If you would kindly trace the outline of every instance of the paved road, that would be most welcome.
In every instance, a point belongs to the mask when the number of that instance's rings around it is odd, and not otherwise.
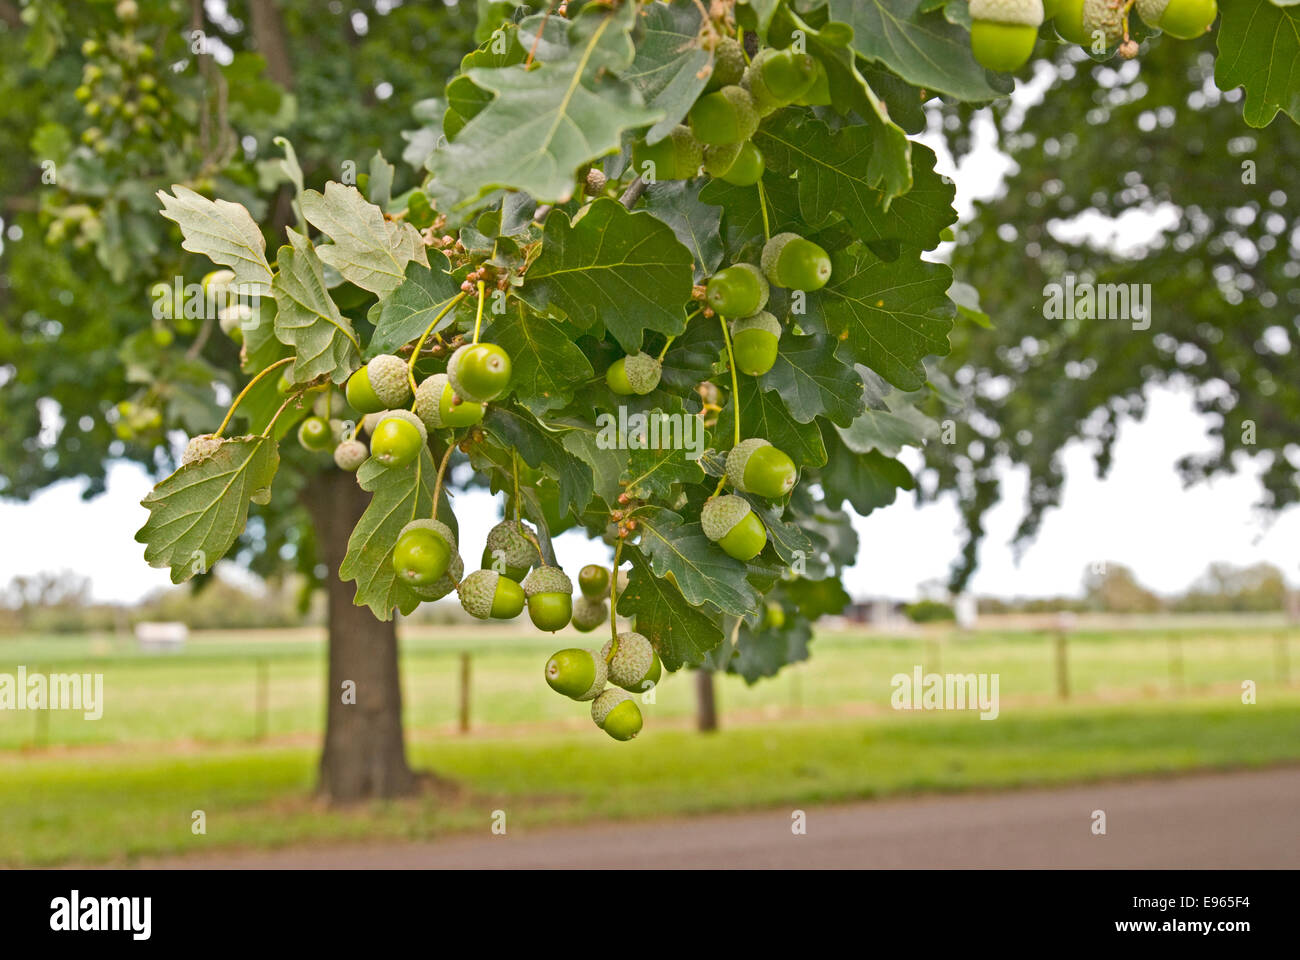
[[[431,842],[340,846],[217,855],[153,863],[146,866],[241,868],[819,868],[966,868],[989,867],[1163,868],[1300,868],[1300,769],[1277,769],[990,794],[904,799],[807,809],[807,835],[794,836],[790,810],[516,832],[504,836],[459,836]],[[1095,836],[1090,830],[1095,809],[1106,813],[1106,836]]]

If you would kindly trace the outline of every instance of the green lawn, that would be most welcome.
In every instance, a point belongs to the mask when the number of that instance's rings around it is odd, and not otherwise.
[[[406,716],[413,763],[455,781],[459,792],[341,811],[311,798],[324,692],[324,638],[313,630],[197,635],[181,655],[142,655],[127,641],[86,637],[0,639],[0,670],[103,673],[106,711],[98,722],[70,713],[0,711],[0,866],[114,861],[224,846],[268,846],[343,839],[420,837],[487,828],[492,810],[505,809],[512,831],[544,824],[849,800],[901,792],[988,788],[1195,769],[1300,762],[1300,687],[1283,684],[1294,639],[1271,630],[1219,628],[1173,632],[1078,632],[1069,644],[1071,702],[1057,702],[1052,637],[1042,632],[882,638],[849,631],[819,634],[813,658],[751,688],[733,676],[718,679],[723,732],[705,737],[690,730],[695,697],[689,676],[668,677],[646,712],[646,731],[632,744],[614,744],[591,726],[587,708],[551,693],[540,675],[550,651],[593,639],[569,632],[557,638],[508,629],[415,628],[402,639]],[[1001,716],[992,722],[971,714],[890,711],[890,678],[919,664],[925,671],[1000,674]],[[460,652],[471,652],[473,737],[455,733]],[[268,676],[267,742],[254,744],[258,664]],[[1245,679],[1257,683],[1258,705],[1242,705],[1239,690]],[[189,817],[197,809],[207,814],[207,835],[192,836]]]
[[[20,663],[33,672],[79,671],[104,674],[105,712],[101,720],[89,721],[74,713],[0,711],[0,752],[29,746],[187,740],[208,743],[248,741],[259,729],[257,702],[259,661],[269,682],[264,726],[272,738],[318,735],[321,729],[325,662],[323,639],[316,630],[198,635],[180,655],[145,655],[128,642],[81,637],[0,639],[0,672],[13,672]],[[976,634],[968,637],[878,638],[851,631],[819,634],[812,658],[750,688],[733,676],[719,679],[719,698],[723,713],[750,720],[840,707],[889,706],[891,676],[921,664],[926,671],[999,673],[1002,702],[1010,705],[1051,698],[1056,690],[1052,638],[1042,633]],[[492,628],[413,628],[403,640],[404,702],[408,729],[448,730],[457,722],[461,650],[472,653],[471,713],[475,728],[488,731],[497,726],[587,724],[586,709],[553,694],[541,679],[546,657],[560,646],[599,642],[570,631],[554,637]],[[1179,689],[1169,636],[1180,636],[1183,686],[1193,694],[1255,680],[1261,692],[1280,688],[1277,632],[1215,629],[1210,631],[1079,633],[1070,639],[1070,691],[1084,698],[1120,699],[1166,695]],[[653,717],[685,721],[694,711],[693,688],[687,677],[669,677],[658,692]],[[1300,655],[1295,637],[1286,642]]]
[[[796,806],[912,792],[1044,784],[1212,767],[1247,767],[1300,760],[1300,694],[1289,692],[1247,707],[1231,696],[1154,700],[1122,705],[1004,711],[998,721],[981,721],[974,714],[890,713],[867,719],[750,725],[705,737],[686,730],[649,730],[635,742],[620,745],[585,730],[508,738],[420,739],[412,748],[413,762],[460,783],[461,793],[453,799],[433,796],[346,810],[331,809],[310,798],[315,748],[228,746],[199,749],[93,750],[70,755],[0,753],[0,864],[8,866],[107,861],[216,848],[337,840],[427,838],[455,831],[487,830],[493,810],[505,810],[510,830],[598,818],[647,817],[765,806]],[[207,814],[207,835],[192,836],[189,817],[197,809]]]

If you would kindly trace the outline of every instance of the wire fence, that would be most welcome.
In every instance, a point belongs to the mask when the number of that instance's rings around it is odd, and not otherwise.
[[[997,674],[1003,707],[1064,704],[1212,694],[1235,697],[1248,690],[1263,695],[1292,687],[1292,652],[1300,632],[1292,630],[1198,631],[1178,630],[1099,633],[929,634],[905,637],[878,637],[850,632],[821,633],[812,644],[813,656],[751,686],[734,676],[720,675],[715,682],[718,720],[777,719],[820,711],[889,709],[894,677],[914,674]],[[243,742],[318,735],[323,725],[326,663],[322,647],[217,653],[195,646],[181,653],[50,659],[22,664],[26,677],[76,674],[103,677],[102,717],[87,720],[84,710],[0,708],[0,750],[43,749],[55,746],[191,740],[200,743]],[[541,674],[550,647],[509,641],[463,644],[413,643],[402,652],[404,719],[409,730],[469,734],[581,723],[588,708],[551,693]],[[651,707],[659,716],[693,718],[699,705],[696,682],[667,674]],[[0,684],[18,668],[0,647]],[[594,642],[571,636],[554,641],[554,647]]]

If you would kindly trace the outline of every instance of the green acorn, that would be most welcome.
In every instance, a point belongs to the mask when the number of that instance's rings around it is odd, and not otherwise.
[[[569,623],[572,615],[572,581],[560,568],[544,565],[535,568],[527,575],[522,584],[527,600],[530,616],[535,626],[542,630],[553,632],[558,630]]]
[[[751,62],[745,74],[745,79],[760,116],[765,116],[803,96],[814,84],[817,76],[815,58],[805,53],[798,53],[792,50],[780,50],[765,48],[758,53]]]
[[[409,383],[407,362],[394,355],[382,354],[371,359],[366,366],[368,383],[376,397],[389,409],[403,407],[411,401],[411,392]]]
[[[1086,45],[1090,49],[1095,35],[1099,30],[1103,35],[1105,44],[1108,49],[1123,39],[1125,7],[1123,0],[1084,0],[1083,5],[1082,22],[1083,28],[1089,39]]]
[[[555,653],[548,661],[545,668],[546,681],[553,690],[577,701],[595,700],[607,684],[607,666],[602,656],[598,656],[594,650],[577,648],[568,648]]]
[[[339,468],[348,472],[356,472],[369,456],[369,451],[366,445],[355,439],[340,442],[334,450],[333,457],[336,464]]]
[[[817,105],[828,106],[832,104],[828,74],[824,63],[818,58],[815,63],[816,73],[813,83],[808,90],[794,101],[796,104],[811,106]]]
[[[1216,0],[1137,0],[1136,9],[1142,20],[1150,26],[1179,39],[1193,39],[1202,35],[1210,29],[1218,13]]]
[[[761,310],[756,313],[734,321],[731,328],[733,348],[737,369],[749,376],[760,376],[771,370],[778,354],[779,341],[782,331],[780,322],[769,312]]]
[[[582,632],[589,632],[599,627],[605,622],[608,615],[608,607],[606,601],[600,597],[590,597],[581,594],[573,605],[572,623],[575,628]]]
[[[752,96],[739,85],[728,85],[714,92],[706,94],[697,101],[688,114],[691,132],[698,141],[704,144],[721,144],[741,142],[749,139],[758,128],[759,114]]]
[[[423,518],[409,522],[400,530],[391,555],[392,566],[399,579],[408,586],[424,586],[434,583],[446,573],[457,550],[456,536],[449,526],[433,518]]]
[[[633,145],[631,162],[633,171],[649,182],[691,179],[697,175],[703,159],[703,147],[688,127],[679,124],[666,136],[652,145],[639,141]]]
[[[662,674],[661,662],[650,641],[644,635],[634,632],[622,632],[617,637],[617,648],[611,658],[610,654],[613,641],[606,641],[601,651],[601,657],[607,661],[609,682],[635,693],[644,692],[657,684]]]
[[[458,554],[453,554],[447,571],[441,578],[430,584],[424,585],[407,584],[407,589],[418,598],[425,601],[435,601],[444,597],[452,592],[465,572],[463,562]]]
[[[1044,19],[1042,0],[971,0],[969,8],[972,19],[971,34],[971,49],[976,61],[986,68],[997,71],[1011,71],[1017,69],[1027,61],[1032,53],[1038,30]]]
[[[606,371],[606,382],[612,391],[621,395],[644,395],[653,391],[659,384],[662,373],[662,365],[657,359],[647,354],[639,352],[614,361]]]
[[[727,317],[740,317],[749,315],[763,309],[770,295],[769,283],[760,268],[751,263],[737,263],[715,273],[706,284],[706,302],[717,313]]]
[[[462,344],[448,360],[447,374],[451,387],[462,400],[481,404],[495,399],[503,394],[509,386],[512,373],[512,362],[507,352],[498,345],[489,343]]]
[[[784,627],[786,620],[786,614],[784,609],[780,604],[775,601],[768,601],[765,606],[763,623],[765,627],[778,630]]]
[[[379,414],[371,435],[370,448],[371,456],[389,468],[399,468],[414,461],[428,440],[427,431],[422,421],[410,410],[396,409]]]
[[[763,438],[750,438],[742,441],[729,452],[726,461],[726,477],[737,489],[771,499],[778,499],[789,493],[797,479],[797,471],[790,457]]]
[[[744,74],[746,63],[742,45],[734,37],[723,37],[715,48],[712,68],[705,90],[712,91],[739,83]]]
[[[512,579],[502,576],[494,570],[480,570],[471,573],[462,580],[458,587],[459,598],[463,608],[471,615],[479,619],[512,619],[522,613],[526,600],[522,587]]]
[[[761,152],[750,140],[737,143],[711,145],[704,150],[704,171],[711,176],[737,186],[752,186],[761,179],[765,170],[765,161]]]
[[[761,268],[769,281],[777,286],[811,292],[820,289],[830,279],[832,268],[830,258],[822,247],[794,233],[786,232],[771,237],[764,246],[761,256]]]
[[[515,581],[522,581],[532,567],[542,561],[537,548],[525,535],[525,531],[535,539],[536,531],[526,523],[506,520],[493,527],[488,533],[481,563],[483,569],[492,569]]]
[[[596,564],[590,564],[585,566],[580,570],[578,580],[581,593],[586,597],[596,599],[602,599],[608,595],[610,578],[609,568]]]
[[[748,501],[741,497],[729,494],[712,498],[705,503],[701,513],[701,525],[707,537],[718,544],[727,554],[738,560],[747,561],[760,554],[767,542],[766,529]]]
[[[616,740],[625,741],[634,738],[642,728],[643,722],[639,708],[630,694],[622,690],[613,688],[607,689],[593,700],[592,709],[592,717],[597,726],[604,730]]]
[[[322,417],[310,416],[303,420],[299,427],[297,436],[300,444],[304,449],[315,452],[323,451],[328,448],[332,440],[329,424]]]
[[[1084,0],[1058,0],[1055,6],[1055,13],[1053,20],[1056,31],[1060,38],[1068,42],[1087,47],[1092,41],[1083,24],[1083,10]]]
[[[369,414],[383,411],[387,406],[376,394],[370,383],[368,370],[368,366],[362,366],[352,374],[347,382],[346,391],[346,398],[349,405],[355,410],[363,414]]]
[[[481,421],[484,414],[484,405],[458,397],[446,374],[435,374],[422,381],[415,394],[415,411],[427,428],[434,429],[445,427],[457,428],[472,425]]]

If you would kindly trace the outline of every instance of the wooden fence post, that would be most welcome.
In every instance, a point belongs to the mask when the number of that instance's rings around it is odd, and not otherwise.
[[[268,734],[269,724],[269,664],[265,657],[259,657],[256,662],[255,726],[255,740],[260,741],[265,740]]]
[[[1055,661],[1056,685],[1058,696],[1061,700],[1068,700],[1070,695],[1068,668],[1068,637],[1065,629],[1057,629],[1055,636]]]
[[[462,734],[467,734],[470,730],[470,699],[471,677],[471,654],[467,651],[462,651],[460,655],[460,682],[459,705],[459,729]]]

